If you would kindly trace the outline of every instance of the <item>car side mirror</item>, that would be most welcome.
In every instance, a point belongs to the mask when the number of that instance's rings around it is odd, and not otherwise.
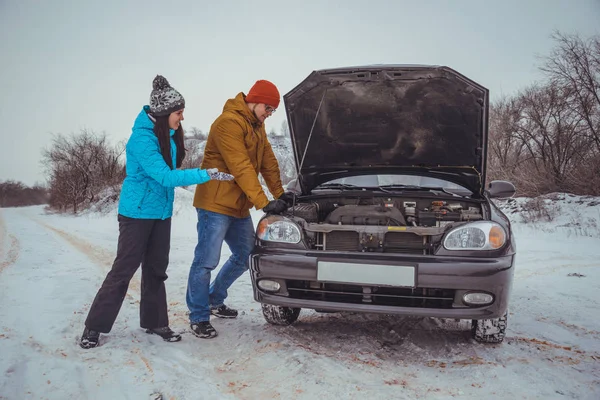
[[[511,197],[515,194],[516,190],[515,186],[511,182],[499,180],[494,181],[490,182],[488,190],[489,196],[492,198],[506,198]]]

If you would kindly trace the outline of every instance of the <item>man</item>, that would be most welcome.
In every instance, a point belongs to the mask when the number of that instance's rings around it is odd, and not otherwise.
[[[228,287],[248,269],[248,257],[254,245],[254,227],[249,211],[252,206],[267,213],[281,213],[287,209],[287,203],[291,194],[284,194],[277,160],[267,139],[264,121],[274,113],[280,102],[280,94],[275,85],[267,80],[258,80],[247,94],[241,93],[226,102],[222,113],[211,126],[204,153],[202,169],[215,168],[234,176],[235,181],[210,181],[196,189],[194,201],[198,217],[198,241],[189,275],[186,300],[190,313],[190,326],[193,333],[200,338],[212,338],[218,335],[209,320],[211,314],[223,318],[236,318],[239,312],[224,305]],[[225,240],[232,253],[210,286],[211,271],[219,264],[221,247]],[[263,177],[269,190],[277,200],[269,201],[258,179],[259,172]]]

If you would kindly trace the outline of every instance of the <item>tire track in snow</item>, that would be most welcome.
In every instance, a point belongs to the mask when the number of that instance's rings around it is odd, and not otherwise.
[[[87,256],[92,262],[101,267],[106,274],[111,269],[115,254],[102,248],[92,244],[78,236],[73,235],[36,219],[30,216],[27,216],[35,222],[43,227],[56,233],[64,239],[73,247]],[[140,284],[137,279],[133,278],[130,282],[127,294],[131,297],[135,297],[139,299],[141,291]],[[131,291],[135,292],[136,297],[132,295]]]
[[[15,263],[19,256],[20,250],[20,244],[17,238],[7,232],[1,213],[0,214],[0,273],[4,272],[4,269],[11,265]],[[10,244],[6,253],[6,258],[4,252],[6,248],[6,244],[8,240],[10,240]]]
[[[7,235],[10,239],[10,246],[6,259],[1,262],[0,267],[0,273],[2,273],[6,267],[10,266],[11,264],[15,263],[18,258],[20,251],[20,245],[18,240],[12,235]]]
[[[154,381],[154,371],[150,362],[147,357],[144,356],[142,350],[138,349],[140,348],[134,348],[133,353],[137,354],[141,360],[144,364],[147,370],[150,374],[152,378],[149,380]]]
[[[592,350],[588,351],[575,346],[569,345],[558,344],[545,340],[535,338],[520,336],[508,337],[504,341],[509,345],[513,345],[519,348],[524,352],[532,352],[544,354],[543,361],[553,365],[560,364],[568,365],[572,366],[586,363],[596,365],[600,360],[600,353]],[[525,354],[521,354],[519,358],[515,357],[507,357],[507,361],[512,360],[516,360],[523,363],[530,363],[530,358],[521,359]]]
[[[600,340],[600,331],[586,329],[586,328],[567,322],[561,319],[556,321],[551,320],[550,318],[544,317],[539,317],[535,320],[545,323],[552,324],[563,327],[567,329],[577,336],[592,336],[599,340]]]
[[[6,232],[6,228],[2,217],[2,212],[0,208],[0,260],[4,260],[4,252]]]

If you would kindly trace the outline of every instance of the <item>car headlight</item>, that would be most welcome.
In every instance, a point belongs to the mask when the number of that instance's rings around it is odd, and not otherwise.
[[[299,243],[301,240],[301,233],[299,227],[292,221],[284,217],[276,215],[271,215],[264,218],[259,222],[257,229],[257,237],[261,240],[266,241],[286,243]]]
[[[493,250],[501,248],[506,242],[506,233],[503,227],[497,223],[486,221],[480,221],[469,223],[453,229],[446,235],[443,244],[444,248],[448,250]]]

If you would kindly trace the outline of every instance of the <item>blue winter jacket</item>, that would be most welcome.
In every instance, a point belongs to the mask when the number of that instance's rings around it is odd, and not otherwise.
[[[164,160],[160,150],[158,139],[153,130],[154,124],[147,114],[150,107],[145,106],[134,122],[131,135],[126,146],[126,177],[122,186],[119,204],[119,214],[132,218],[145,219],[166,219],[172,216],[174,196],[174,187],[205,183],[210,180],[208,173],[200,169],[172,170]],[[172,165],[176,166],[176,145],[173,138],[175,131],[170,129]]]

